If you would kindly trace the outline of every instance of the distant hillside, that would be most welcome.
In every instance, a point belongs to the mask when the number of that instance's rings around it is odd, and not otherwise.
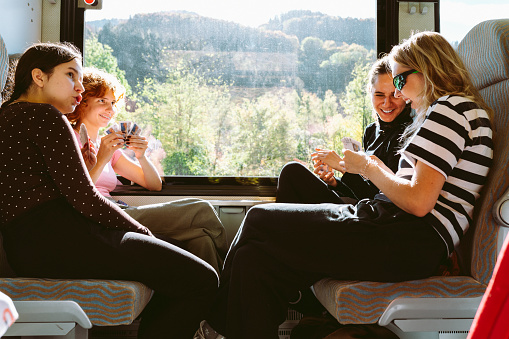
[[[88,29],[92,32],[97,32],[101,30],[104,26],[108,24],[114,26],[126,21],[128,19],[104,19],[100,20],[90,21],[86,22],[86,29]]]
[[[86,27],[93,32],[99,32],[103,28],[107,28],[99,36],[99,40],[112,46],[117,42],[128,41],[131,35],[137,35],[143,37],[148,34],[156,34],[166,48],[174,50],[194,50],[230,52],[235,51],[256,52],[292,53],[297,51],[300,43],[308,36],[335,41],[337,45],[356,43],[369,49],[374,49],[376,41],[375,32],[375,19],[361,19],[336,17],[317,12],[305,11],[291,11],[273,19],[259,28],[246,27],[236,23],[200,16],[191,12],[176,11],[172,12],[162,12],[147,14],[138,14],[131,18],[126,20],[113,19],[88,22]]]
[[[335,41],[338,46],[343,43],[350,44],[355,43],[370,49],[376,49],[376,37],[374,33],[376,30],[376,23],[375,19],[340,18],[342,17],[330,16],[319,12],[305,11],[291,11],[270,20],[268,24],[261,26],[265,29],[270,30],[278,30],[288,35],[294,35],[301,41],[307,37],[316,37],[322,40],[330,40]]]
[[[161,45],[168,49],[177,50],[214,51],[218,52],[245,51],[256,51],[285,53],[297,51],[299,45],[298,40],[279,31],[267,31],[255,28],[247,27],[231,22],[203,17],[193,13],[159,12],[150,14],[138,14],[128,20],[115,25],[106,25],[99,33],[99,40],[112,46],[129,41],[136,40],[136,37],[144,38],[150,35],[155,36],[160,40]]]
[[[99,42],[111,46],[120,68],[126,72],[126,78],[131,86],[135,86],[141,79],[150,78],[164,81],[168,68],[172,68],[183,59],[195,69],[202,71],[204,75],[233,82],[238,86],[253,87],[266,87],[277,86],[283,83],[290,86],[300,79],[305,79],[306,87],[310,89],[316,89],[309,79],[319,80],[320,76],[317,72],[327,73],[336,72],[335,68],[315,69],[324,61],[331,65],[329,58],[333,53],[348,49],[341,47],[355,44],[361,46],[368,51],[375,48],[375,19],[368,20],[335,17],[316,12],[304,11],[291,11],[273,19],[268,23],[258,28],[248,27],[232,22],[205,17],[189,12],[162,12],[147,14],[138,14],[126,20],[95,21],[87,23],[87,34],[97,35]],[[315,57],[314,51],[302,52],[301,43],[308,37],[314,37],[324,41],[335,41],[319,48]],[[333,86],[339,92],[350,77],[349,73],[342,76],[346,79]]]
[[[232,58],[223,53],[220,60],[210,58],[202,52],[227,53],[243,53],[262,52],[266,55],[271,53],[290,54],[296,55],[299,49],[299,40],[294,36],[289,36],[279,31],[271,31],[243,26],[235,23],[203,17],[193,13],[171,12],[160,12],[148,14],[138,14],[127,20],[87,24],[87,32],[98,35],[98,41],[111,47],[121,69],[126,71],[126,78],[133,87],[140,79],[151,78],[163,80],[166,74],[165,69],[175,60],[168,60],[169,51],[194,51],[200,65],[193,65],[199,68],[210,69],[209,75],[217,75],[217,71],[213,66],[219,62],[224,63]],[[234,79],[239,80],[237,75],[229,74],[223,74],[223,79]]]

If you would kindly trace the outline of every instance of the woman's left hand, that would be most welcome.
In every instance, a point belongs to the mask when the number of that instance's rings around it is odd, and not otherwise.
[[[344,158],[343,157],[345,167],[347,172],[354,174],[358,174],[365,175],[366,168],[369,162],[375,162],[368,155],[363,152],[356,152],[349,150],[343,150]]]
[[[81,152],[86,166],[88,171],[90,171],[97,163],[97,151],[94,146],[90,139],[89,140],[81,149]]]
[[[343,170],[342,161],[343,160],[335,151],[327,150],[316,148],[316,152],[311,154],[312,159],[316,169],[317,165],[324,164],[336,170],[341,171]]]
[[[325,183],[331,186],[335,187],[337,186],[337,182],[334,176],[334,171],[329,168],[328,165],[320,164],[319,165],[315,167],[314,173],[318,175]]]
[[[148,146],[148,142],[145,137],[133,135],[129,135],[126,143],[126,147],[134,152],[137,159],[139,159],[145,156],[145,153]]]

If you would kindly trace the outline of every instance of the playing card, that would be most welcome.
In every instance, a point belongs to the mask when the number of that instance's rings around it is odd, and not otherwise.
[[[115,124],[113,125],[104,132],[107,134],[108,134],[120,132],[120,126],[117,124]]]
[[[106,134],[117,133],[122,134],[124,141],[127,141],[127,137],[130,135],[140,135],[141,131],[141,129],[136,123],[129,121],[122,121],[116,124],[115,124],[108,128],[105,132]]]
[[[356,152],[360,151],[362,148],[362,147],[361,143],[354,139],[349,137],[345,137],[341,139],[342,142],[345,150],[346,149]]]
[[[79,133],[80,141],[81,145],[84,146],[88,142],[89,138],[86,126],[82,123],[80,127]]]
[[[133,126],[133,122],[129,121],[121,121],[123,122],[119,122],[120,130],[124,136],[125,137],[131,134],[132,126]]]
[[[141,132],[141,128],[135,123],[133,123],[131,131],[131,135],[139,135]]]

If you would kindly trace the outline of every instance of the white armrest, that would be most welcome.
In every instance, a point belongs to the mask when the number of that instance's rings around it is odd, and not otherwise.
[[[507,227],[509,227],[509,190],[507,190],[501,198],[496,202],[495,203],[493,207],[493,213],[494,217],[498,223],[502,226]]]
[[[78,324],[83,328],[90,329],[92,325],[88,317],[80,306],[75,301],[14,301],[15,307],[19,314],[19,317],[16,323],[38,323],[61,322],[74,322]]]
[[[378,324],[382,326],[386,326],[395,320],[400,319],[473,319],[483,296],[472,298],[402,298],[394,300],[387,308],[380,318]]]

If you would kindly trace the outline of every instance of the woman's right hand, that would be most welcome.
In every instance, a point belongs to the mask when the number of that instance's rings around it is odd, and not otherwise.
[[[124,143],[123,137],[119,134],[115,133],[111,133],[106,135],[101,138],[101,143],[99,149],[97,153],[97,161],[102,163],[106,163],[110,161],[115,151],[123,147]]]
[[[318,175],[325,183],[331,186],[335,187],[337,186],[337,182],[334,176],[334,171],[330,169],[328,165],[320,164],[322,165],[315,166],[315,168],[314,173]]]

